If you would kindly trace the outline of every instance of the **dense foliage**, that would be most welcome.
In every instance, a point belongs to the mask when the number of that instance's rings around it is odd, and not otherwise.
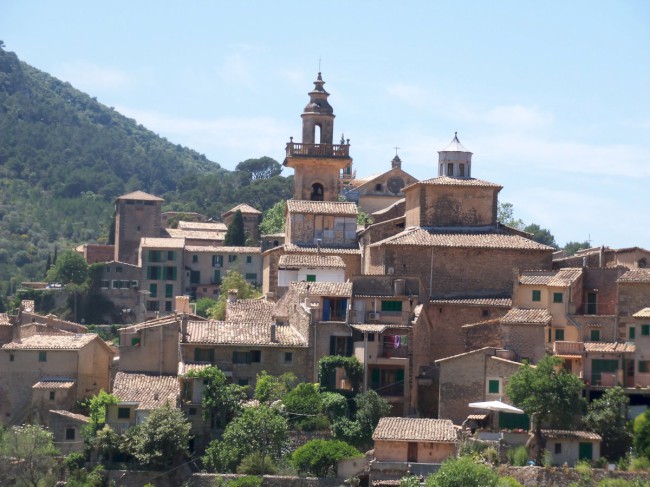
[[[52,433],[38,425],[24,425],[12,427],[5,431],[0,431],[0,484],[7,485],[15,478],[18,484],[33,487],[40,485],[46,478],[51,477],[55,464],[54,456],[58,453],[54,446]]]
[[[443,463],[437,473],[427,478],[426,487],[496,487],[499,481],[499,476],[492,468],[484,464],[477,463],[471,456],[466,456],[456,459],[451,459]]]
[[[621,387],[617,386],[606,390],[601,397],[591,402],[588,406],[587,413],[584,419],[585,424],[588,429],[597,433],[602,437],[601,454],[611,462],[615,462],[626,455],[631,445],[632,438],[627,423],[627,406],[630,400]]]
[[[319,477],[335,476],[336,472],[336,466],[338,461],[343,459],[360,457],[361,453],[354,447],[342,441],[336,440],[327,440],[317,439],[311,441],[300,447],[293,453],[292,460],[293,465],[300,473],[309,474]]]

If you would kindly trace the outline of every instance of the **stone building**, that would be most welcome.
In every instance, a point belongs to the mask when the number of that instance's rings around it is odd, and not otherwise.
[[[115,252],[113,260],[131,264],[138,264],[138,251],[142,237],[162,237],[161,218],[161,210],[164,199],[140,191],[136,191],[117,198],[115,202]]]
[[[245,233],[251,238],[256,241],[260,240],[259,224],[263,213],[247,204],[243,203],[232,208],[221,215],[226,226],[230,226],[236,212],[240,211],[242,215],[243,219]]]

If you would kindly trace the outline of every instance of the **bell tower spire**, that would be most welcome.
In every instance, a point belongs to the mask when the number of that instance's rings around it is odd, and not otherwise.
[[[314,80],[314,89],[309,93],[310,101],[305,107],[302,115],[303,123],[303,129],[302,142],[312,144],[333,144],[333,127],[335,115],[331,106],[328,101],[329,94],[324,88],[325,83],[319,71],[316,82]]]

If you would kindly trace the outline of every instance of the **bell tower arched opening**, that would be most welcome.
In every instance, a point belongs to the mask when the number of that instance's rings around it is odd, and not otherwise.
[[[310,199],[313,201],[323,201],[324,199],[324,188],[322,184],[318,183],[314,183],[313,185],[312,183],[312,190]]]

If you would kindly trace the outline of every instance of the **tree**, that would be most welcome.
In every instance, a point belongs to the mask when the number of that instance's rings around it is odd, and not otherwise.
[[[13,477],[17,479],[20,485],[35,487],[50,474],[55,465],[54,456],[59,453],[54,446],[52,433],[38,425],[24,425],[12,427],[4,432],[0,446],[0,451],[4,458],[0,462],[0,481],[5,474],[9,478]]]
[[[85,284],[89,276],[89,267],[82,255],[76,252],[68,250],[63,252],[56,258],[47,274],[47,280],[50,282],[56,282],[65,285],[71,284],[81,286]]]
[[[444,462],[436,474],[429,476],[426,481],[426,487],[497,487],[499,479],[498,474],[490,467],[484,464],[477,463],[472,456],[464,456],[457,459],[451,459]]]
[[[540,447],[536,452],[536,460],[540,461],[544,443],[541,433],[542,426],[547,424],[557,428],[569,429],[574,422],[575,416],[583,410],[584,402],[581,396],[583,385],[579,378],[563,368],[563,359],[556,356],[545,356],[535,367],[525,363],[516,373],[511,376],[506,388],[506,392],[515,405],[522,408],[534,421],[535,437]]]
[[[514,208],[512,204],[507,202],[499,202],[497,209],[497,218],[498,222],[513,228],[521,230],[525,226],[524,222],[520,219],[514,219]]]
[[[279,201],[265,213],[259,227],[261,235],[266,235],[284,232],[286,219],[285,220],[286,208],[286,201],[284,200]]]
[[[200,372],[190,371],[185,376],[186,378],[197,377],[203,379],[204,385],[202,396],[202,413],[204,421],[210,419],[214,424],[219,417],[227,419],[240,412],[242,401],[247,398],[246,391],[246,387],[228,383],[225,375],[220,369],[215,366],[211,366],[198,371]]]
[[[553,247],[557,249],[558,247],[554,237],[548,229],[542,228],[537,224],[533,223],[524,227],[524,231],[533,234],[532,239],[537,242],[541,244],[547,245]]]
[[[297,378],[291,371],[278,376],[273,376],[264,371],[263,371],[257,375],[255,391],[254,392],[254,398],[261,402],[270,403],[281,399],[297,384]]]
[[[203,317],[207,318],[211,311],[209,311],[217,305],[218,301],[214,299],[206,297],[201,297],[196,302],[196,314]]]
[[[568,256],[574,255],[578,250],[591,248],[589,241],[577,242],[572,241],[567,243],[566,243],[563,249],[566,253],[567,257]]]
[[[633,424],[633,444],[636,455],[650,459],[650,408],[642,414],[636,417]]]
[[[216,440],[211,442],[202,460],[209,470],[225,472],[233,471],[245,457],[258,451],[262,456],[269,455],[276,459],[280,457],[288,439],[288,424],[286,419],[278,410],[264,405],[257,407],[248,407],[227,425],[221,441]]]
[[[175,463],[180,455],[187,453],[191,426],[181,411],[171,406],[167,403],[151,412],[140,426],[126,430],[132,440],[132,448],[130,452],[140,463],[157,468],[163,468],[167,469]]]
[[[327,417],[323,412],[323,401],[321,396],[319,384],[307,383],[301,383],[292,389],[283,397],[282,401],[295,429],[306,431],[321,429],[326,429],[329,425],[329,421]]]
[[[378,395],[376,391],[370,390],[365,393],[357,395],[355,398],[356,412],[354,421],[344,417],[335,420],[332,424],[332,430],[334,437],[339,438],[359,448],[363,448],[372,444],[372,434],[380,419],[390,413],[391,407],[389,403]]]
[[[222,291],[215,307],[210,308],[209,313],[209,317],[214,319],[221,320],[225,319],[227,303],[227,291],[233,289],[237,290],[238,299],[249,299],[259,297],[261,293],[245,279],[242,274],[230,268],[223,279],[220,288]]]
[[[244,226],[243,217],[241,211],[237,210],[227,230],[224,241],[224,246],[244,246],[246,242],[246,238]]]
[[[601,455],[605,457],[611,462],[615,462],[624,457],[630,447],[632,438],[627,427],[627,406],[630,401],[621,388],[617,386],[606,390],[603,396],[591,402],[588,406],[584,421],[588,430],[596,432],[602,437],[601,450]]]
[[[297,470],[303,474],[312,474],[317,477],[323,477],[334,476],[336,470],[337,462],[343,459],[360,457],[362,454],[354,447],[340,440],[327,440],[318,439],[312,440],[295,450],[292,456],[292,463]]]
[[[282,166],[279,162],[269,157],[265,156],[257,159],[248,159],[237,164],[235,168],[236,171],[240,171],[247,172],[252,180],[265,179],[280,175],[282,171]]]

